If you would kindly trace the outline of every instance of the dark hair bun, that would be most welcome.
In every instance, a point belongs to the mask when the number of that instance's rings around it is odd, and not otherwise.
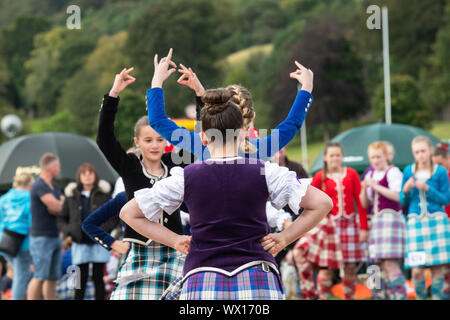
[[[217,89],[212,89],[205,91],[204,95],[202,96],[202,100],[205,104],[204,108],[205,108],[209,115],[214,115],[222,112],[231,105],[228,103],[232,97],[232,93],[228,90],[223,88]]]

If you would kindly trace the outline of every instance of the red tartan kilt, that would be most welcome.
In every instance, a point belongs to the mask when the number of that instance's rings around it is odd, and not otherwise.
[[[360,232],[357,214],[354,214],[350,219],[342,217],[335,219],[336,230],[339,235],[341,251],[342,251],[343,257],[344,262],[359,262],[364,260],[365,256],[365,252],[362,248],[359,238]]]
[[[321,267],[332,269],[340,269],[343,261],[342,253],[340,249],[339,240],[334,221],[331,219],[331,215],[329,214],[314,228],[298,240],[293,249],[302,248],[304,257],[309,261]]]
[[[332,269],[340,269],[343,262],[358,262],[364,259],[365,253],[359,242],[359,226],[357,220],[357,214],[349,219],[341,217],[333,220],[330,213],[314,228],[298,240],[294,248],[302,248],[305,258],[309,261],[321,267]]]

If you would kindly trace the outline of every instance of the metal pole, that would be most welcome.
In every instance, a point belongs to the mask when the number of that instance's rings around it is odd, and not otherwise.
[[[308,170],[308,162],[307,145],[306,126],[306,122],[304,121],[300,131],[301,139],[302,160],[303,167],[306,169],[304,170]]]
[[[387,7],[382,7],[382,29],[383,51],[384,78],[385,105],[385,121],[389,126],[392,122],[391,113],[391,104],[390,81],[390,74],[389,51],[389,40],[388,17],[388,11]]]

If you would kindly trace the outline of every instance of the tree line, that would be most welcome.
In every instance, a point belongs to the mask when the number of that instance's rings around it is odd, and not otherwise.
[[[172,46],[174,50],[174,61],[193,68],[206,88],[224,86],[238,82],[250,89],[255,102],[257,127],[272,128],[286,117],[297,92],[296,83],[287,75],[295,69],[293,59],[314,70],[314,103],[307,117],[309,139],[325,140],[350,127],[384,119],[384,99],[381,31],[367,29],[367,7],[372,4],[370,0],[225,0],[221,1],[199,0],[101,0],[60,1],[46,0],[31,0],[23,1],[5,0],[0,3],[0,117],[10,113],[18,114],[26,124],[22,134],[49,131],[64,131],[95,137],[101,98],[111,87],[115,74],[125,67],[134,66],[137,80],[122,96],[116,129],[120,141],[125,146],[131,145],[134,121],[145,113],[145,90],[150,86],[154,54],[164,55]],[[389,8],[392,114],[393,121],[428,128],[449,105],[450,69],[450,0],[387,0],[376,2]],[[194,93],[177,84],[175,75],[165,86],[166,111],[170,117],[183,117],[185,106],[194,102]],[[79,5],[81,12],[81,30],[69,30],[65,24],[67,17],[66,9],[69,4]]]

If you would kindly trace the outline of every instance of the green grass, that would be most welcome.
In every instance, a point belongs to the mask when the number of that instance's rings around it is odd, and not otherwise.
[[[307,166],[303,165],[307,171],[312,165],[315,160],[322,150],[325,144],[322,142],[313,142],[311,143],[307,143],[307,148],[308,164]],[[297,162],[302,163],[302,153],[301,148],[298,142],[299,141],[292,141],[288,146],[287,157],[288,155],[289,160],[292,160]]]
[[[429,130],[429,132],[438,138],[442,140],[449,140],[450,138],[450,122],[435,122],[431,130]]]
[[[273,48],[273,44],[265,44],[263,45],[255,45],[245,49],[238,51],[227,56],[224,60],[224,62],[228,63],[229,65],[236,66],[244,64],[253,54],[260,53],[267,55],[271,52]]]

